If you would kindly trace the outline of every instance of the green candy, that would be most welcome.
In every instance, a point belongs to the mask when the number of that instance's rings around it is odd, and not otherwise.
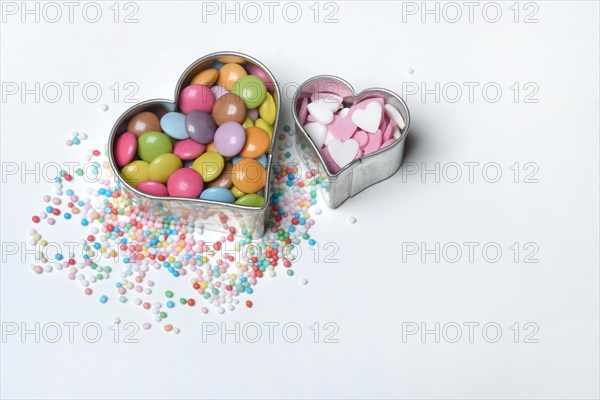
[[[259,207],[263,206],[264,202],[264,197],[257,194],[247,194],[238,198],[235,204],[242,205],[246,206]]]
[[[173,148],[173,145],[168,135],[160,132],[152,131],[144,133],[138,137],[138,144],[137,149],[139,157],[146,162],[150,162],[158,155],[172,152]]]
[[[252,75],[247,75],[238,79],[234,84],[231,92],[239,96],[244,102],[247,109],[253,109],[259,107],[265,100],[267,92],[266,86],[262,80],[256,76]]]

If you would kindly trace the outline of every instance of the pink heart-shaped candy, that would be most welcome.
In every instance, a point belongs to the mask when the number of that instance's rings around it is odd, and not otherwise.
[[[382,134],[381,130],[377,130],[376,133],[368,135],[368,141],[367,145],[363,148],[364,152],[364,155],[367,155],[376,151],[380,149],[381,147],[383,134]]]

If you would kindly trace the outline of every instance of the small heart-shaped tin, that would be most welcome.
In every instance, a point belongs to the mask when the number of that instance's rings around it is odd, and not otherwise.
[[[270,195],[270,187],[272,160],[272,151],[276,135],[280,111],[280,90],[273,75],[262,63],[247,55],[235,52],[217,52],[205,56],[192,63],[182,74],[177,84],[175,92],[175,101],[160,99],[155,99],[141,102],[127,110],[118,118],[111,131],[108,143],[108,156],[110,164],[122,190],[128,194],[142,211],[151,213],[157,217],[172,217],[186,219],[189,225],[193,223],[200,224],[207,229],[221,232],[241,234],[245,232],[250,232],[253,238],[259,238],[263,236]],[[114,145],[119,136],[127,131],[128,121],[134,116],[142,112],[146,111],[159,115],[173,111],[179,111],[179,101],[182,90],[189,85],[199,73],[213,67],[217,63],[223,64],[232,62],[240,64],[252,70],[253,74],[260,73],[271,81],[272,94],[276,104],[276,112],[275,119],[272,125],[273,133],[269,149],[266,155],[266,184],[264,188],[264,204],[260,207],[248,206],[194,198],[156,196],[144,193],[129,184],[121,175],[120,170],[115,159]]]
[[[297,90],[293,100],[293,112],[296,128],[296,140],[298,150],[309,169],[317,169],[318,173],[323,179],[322,187],[325,200],[329,207],[336,208],[349,198],[354,196],[368,187],[390,177],[399,169],[403,159],[405,143],[410,124],[410,114],[407,106],[403,99],[393,92],[382,88],[370,88],[356,94],[350,84],[339,77],[328,75],[320,75],[305,81]],[[330,154],[324,154],[315,140],[320,143],[322,134],[315,138],[314,128],[309,134],[303,125],[311,121],[311,116],[307,114],[308,99],[321,99],[328,96],[342,101],[341,105],[347,108],[370,99],[382,99],[385,106],[393,108],[391,112],[397,111],[403,120],[404,126],[398,127],[400,134],[393,143],[374,151],[367,153],[371,149],[366,141],[371,135],[363,132],[358,135],[360,148],[357,154],[365,154],[336,170]],[[348,159],[344,151],[351,152],[356,151],[356,143],[342,144],[335,138],[326,138],[324,142],[334,145],[338,159]],[[352,124],[356,122],[368,124],[367,115],[361,115],[352,122],[344,121],[339,123]],[[379,138],[384,132],[370,128],[376,131],[372,135]],[[392,134],[386,130],[386,135]],[[371,108],[378,109],[377,105]]]

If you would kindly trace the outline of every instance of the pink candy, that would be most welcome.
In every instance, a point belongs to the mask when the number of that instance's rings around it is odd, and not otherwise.
[[[132,161],[136,154],[137,148],[137,138],[134,134],[129,132],[126,132],[119,136],[116,142],[114,147],[115,159],[117,166],[121,168],[126,165]]]
[[[191,139],[184,139],[186,140],[181,140],[174,144],[173,153],[183,160],[194,160],[202,154],[203,154],[206,149],[206,145],[197,142]]]
[[[168,194],[175,197],[196,198],[199,196],[203,189],[204,185],[202,177],[198,172],[190,168],[182,168],[175,171],[169,178],[167,184]]]
[[[162,183],[157,181],[147,180],[139,183],[135,188],[144,193],[155,196],[168,196],[168,192],[167,187]]]
[[[215,96],[209,87],[204,85],[194,84],[186,87],[181,92],[178,104],[182,112],[186,114],[193,110],[198,110],[210,113],[215,102]]]
[[[263,70],[256,66],[252,64],[247,64],[244,66],[248,73],[252,75],[256,76],[259,78],[264,82],[266,87],[268,91],[273,91],[273,85],[270,78],[268,76]]]

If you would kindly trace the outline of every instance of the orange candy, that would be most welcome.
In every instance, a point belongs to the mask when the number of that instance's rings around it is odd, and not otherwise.
[[[267,132],[260,128],[256,127],[250,127],[245,130],[246,134],[246,140],[245,145],[239,155],[244,158],[256,158],[264,154],[268,150],[270,143],[270,138]]]
[[[247,73],[241,65],[233,63],[229,63],[224,65],[223,65],[219,71],[219,76],[217,81],[217,85],[224,87],[228,90],[232,89],[235,82],[240,78],[247,75]]]
[[[211,87],[217,80],[219,75],[219,71],[213,68],[211,68],[200,72],[193,78],[190,84],[199,84]]]
[[[252,158],[244,158],[234,165],[232,172],[232,180],[234,185],[240,190],[245,193],[255,193],[264,187],[266,183],[266,170],[260,162]]]

